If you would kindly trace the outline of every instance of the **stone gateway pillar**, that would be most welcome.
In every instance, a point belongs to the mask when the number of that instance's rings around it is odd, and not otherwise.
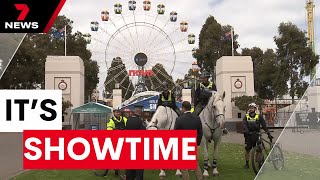
[[[62,94],[65,101],[69,101],[73,104],[73,108],[78,107],[84,104],[84,90],[85,86],[84,75],[84,66],[83,61],[80,57],[76,56],[48,56],[45,63],[45,89],[53,89],[51,90],[57,89],[62,90]],[[64,121],[63,123],[64,127],[69,126],[74,124],[74,120],[71,120],[70,113],[69,111],[67,116],[64,117]],[[80,121],[81,124],[81,118]],[[66,127],[69,128],[71,127]]]
[[[254,86],[253,65],[252,58],[249,56],[224,56],[217,60],[216,65],[216,83],[218,92],[222,94],[224,90],[226,93],[225,101],[226,107],[226,121],[237,121],[242,120],[238,117],[241,113],[241,119],[245,115],[238,108],[234,106],[231,100],[234,97],[246,95],[247,96],[255,96],[254,90]]]

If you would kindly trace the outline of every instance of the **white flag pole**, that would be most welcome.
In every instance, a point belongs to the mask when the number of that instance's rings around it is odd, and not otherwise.
[[[66,24],[65,26],[64,31],[65,39],[64,37],[65,43],[65,57],[66,55],[66,41],[67,33]]]
[[[234,39],[233,34],[234,30],[232,26],[231,29],[231,36],[232,44],[231,43],[232,50],[232,56],[234,56]]]

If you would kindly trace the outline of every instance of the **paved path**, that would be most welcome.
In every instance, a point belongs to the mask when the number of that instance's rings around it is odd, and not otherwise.
[[[222,142],[229,143],[244,144],[244,138],[243,134],[238,133],[234,132],[229,132],[228,135],[222,137]],[[274,141],[275,142],[278,138],[282,130],[272,130],[270,131],[275,131],[271,133],[274,138],[273,142]],[[264,134],[263,137],[266,138],[267,138],[266,134]]]
[[[304,133],[302,134],[298,132],[294,133],[293,134],[292,129],[286,129],[282,134],[281,138],[280,138],[279,142],[282,148],[283,149],[290,152],[295,152],[295,153],[311,155],[320,157],[320,130],[303,129]]]
[[[315,130],[303,129],[304,133],[302,134],[298,132],[294,133],[293,133],[291,128],[289,129],[285,129],[283,133],[282,134],[282,130],[273,130],[272,134],[275,138],[274,139],[274,143],[279,138],[280,134],[281,134],[281,137],[278,141],[282,149],[286,151],[291,152],[316,156],[320,156],[320,130]],[[222,141],[226,143],[231,143],[244,144],[244,138],[242,134],[234,132],[229,132],[227,136],[223,136]],[[264,137],[267,138],[266,134]]]

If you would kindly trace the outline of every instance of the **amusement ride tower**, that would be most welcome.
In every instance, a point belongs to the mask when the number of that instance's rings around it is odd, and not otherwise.
[[[307,0],[306,5],[307,14],[308,30],[308,34],[309,46],[315,54],[315,46],[314,29],[314,7],[315,9],[314,1],[312,0]],[[310,77],[310,83],[314,77],[315,75],[316,77],[316,67],[315,67],[311,70]]]

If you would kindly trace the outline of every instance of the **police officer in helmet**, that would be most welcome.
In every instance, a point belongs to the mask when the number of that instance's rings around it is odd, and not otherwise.
[[[127,118],[123,116],[121,116],[121,108],[117,107],[116,106],[113,110],[113,117],[111,118],[110,119],[108,123],[107,124],[107,130],[124,130],[127,122]]]
[[[199,86],[196,90],[195,95],[194,106],[195,104],[195,109],[194,113],[199,116],[199,115],[205,106],[207,105],[208,101],[212,94],[211,91],[217,91],[215,84],[211,82],[209,82],[210,74],[209,72],[205,71],[201,73],[201,82]]]
[[[177,106],[176,103],[176,99],[174,93],[173,94],[170,90],[169,92],[169,86],[167,82],[165,82],[162,84],[163,90],[162,92],[159,96],[157,107],[162,106],[169,107],[173,109],[177,114],[179,116],[181,115],[181,111],[180,110]]]
[[[117,107],[116,106],[113,110],[113,117],[109,119],[109,122],[107,124],[107,130],[124,130],[126,126],[127,120],[127,118],[123,116],[121,116],[121,108]],[[119,176],[119,170],[115,170],[115,175],[118,176]]]
[[[260,132],[262,125],[262,127],[267,134],[270,141],[273,139],[267,127],[266,128],[266,123],[262,115],[261,115],[257,113],[256,114],[257,106],[255,103],[252,103],[248,105],[248,112],[243,119],[244,132],[245,144],[245,152],[246,150],[245,157],[246,162],[245,167],[246,169],[249,168],[249,160],[250,150],[254,147],[255,147],[258,140],[258,134],[254,133],[255,132]]]

